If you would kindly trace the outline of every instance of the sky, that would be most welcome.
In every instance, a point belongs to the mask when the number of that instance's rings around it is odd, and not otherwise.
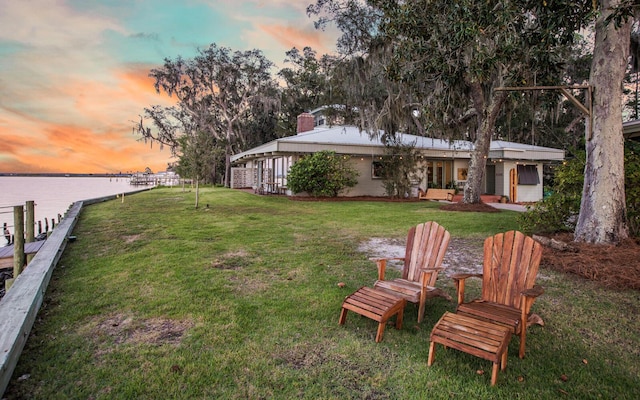
[[[0,172],[40,173],[45,172],[89,173],[141,172],[148,166],[153,172],[164,171],[172,159],[169,149],[142,142],[132,130],[147,106],[175,104],[175,99],[156,93],[149,71],[162,65],[165,58],[192,58],[198,50],[213,43],[239,51],[259,49],[275,64],[274,73],[284,66],[285,52],[293,47],[311,46],[319,54],[334,52],[336,33],[317,31],[305,10],[312,0],[33,0],[0,0]]]

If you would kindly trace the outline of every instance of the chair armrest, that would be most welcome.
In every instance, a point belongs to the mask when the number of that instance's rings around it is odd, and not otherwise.
[[[405,258],[403,257],[379,257],[381,258],[376,257],[372,257],[368,259],[375,262],[377,262],[383,260],[405,260]]]
[[[433,268],[421,268],[421,271],[424,272],[429,272],[440,271],[446,269],[443,267],[437,267]]]
[[[457,296],[458,306],[464,302],[465,282],[466,278],[475,277],[482,278],[483,274],[458,273],[453,275],[452,278],[455,283],[457,291]]]
[[[544,288],[538,285],[534,285],[532,288],[523,290],[520,295],[524,296],[521,302],[521,318],[523,326],[526,326],[530,310],[536,298],[544,293]]]
[[[429,282],[428,281],[435,272],[436,275],[440,271],[446,269],[443,267],[436,267],[434,268],[421,268],[420,270],[421,272],[420,277],[421,285],[423,289],[427,287]]]
[[[536,298],[544,293],[544,289],[543,287],[538,285],[534,285],[534,287],[525,290],[521,292],[522,295],[528,297],[532,298]]]
[[[405,258],[403,257],[393,257],[391,258],[370,258],[370,260],[376,262],[378,270],[378,280],[384,280],[386,267],[386,264],[388,260],[405,260]]]
[[[483,274],[478,274],[462,273],[458,273],[451,276],[455,281],[457,281],[464,280],[471,277],[475,277],[482,278],[483,276]]]

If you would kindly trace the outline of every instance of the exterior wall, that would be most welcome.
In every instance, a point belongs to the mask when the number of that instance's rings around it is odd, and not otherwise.
[[[543,197],[543,188],[542,165],[537,163],[536,164],[536,171],[540,183],[536,185],[518,185],[518,191],[517,202],[533,202],[541,200]],[[526,164],[532,164],[531,162]]]
[[[232,177],[231,180],[231,188],[250,188],[254,186],[255,173],[254,169],[250,168],[246,168],[232,167],[231,170]]]
[[[541,200],[543,197],[543,183],[541,171],[542,167],[541,163],[535,163],[540,183],[537,185],[517,185],[517,195],[514,202],[535,202]],[[504,171],[504,175],[502,180],[504,187],[503,191],[498,192],[496,183],[496,194],[501,194],[509,197],[510,187],[510,173],[511,169],[517,169],[518,162],[512,161],[506,161],[503,163],[496,163],[496,172],[498,165],[501,165]],[[509,200],[514,201],[510,196]],[[529,162],[526,164],[535,164]]]
[[[541,200],[543,197],[543,184],[537,185],[518,185],[518,191],[517,202],[535,202]]]
[[[263,182],[267,181],[271,175],[275,175],[275,181],[281,186],[285,186],[288,168],[297,161],[298,156],[283,156],[285,157],[271,159],[265,162],[255,160],[246,162],[244,168],[234,168],[232,175],[232,187],[247,187],[251,180],[256,180],[261,169],[263,173]],[[359,173],[358,182],[355,187],[346,190],[340,195],[349,197],[360,196],[386,196],[382,179],[372,177],[372,156],[357,157],[353,155],[350,162]],[[509,196],[511,202],[510,189],[510,169],[517,169],[517,163],[514,161],[495,162],[495,194]],[[540,184],[536,185],[517,185],[517,191],[516,202],[533,202],[541,200],[543,196],[543,190],[541,170],[542,170],[542,163],[536,163]],[[447,173],[447,178],[451,177],[457,184],[460,191],[462,190],[465,182],[464,177],[465,170],[468,171],[468,159],[455,159],[453,163],[452,176]],[[417,186],[423,189],[427,187],[425,174],[421,172]],[[423,172],[426,167],[426,160],[420,168]],[[442,162],[451,162],[451,159],[443,159]],[[413,189],[410,196],[417,196]],[[485,189],[487,178],[485,175]],[[288,196],[293,194],[287,191]],[[255,181],[252,186],[257,185]],[[534,164],[530,162],[526,164]]]
[[[385,191],[381,179],[375,178],[372,177],[372,157],[352,157],[351,162],[355,169],[359,172],[358,183],[355,187],[349,189],[343,194],[346,196],[385,196]]]

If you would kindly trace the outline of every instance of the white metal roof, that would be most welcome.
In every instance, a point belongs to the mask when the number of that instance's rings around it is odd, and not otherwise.
[[[231,157],[232,162],[258,157],[282,155],[292,153],[296,154],[311,153],[323,150],[333,150],[337,153],[358,155],[367,154],[382,154],[384,146],[380,139],[382,132],[372,138],[366,131],[360,131],[356,126],[320,126],[310,131],[272,141]],[[504,141],[492,141],[490,151],[490,158],[510,158],[530,160],[564,160],[564,150]],[[469,141],[450,141],[442,139],[424,137],[407,134],[399,134],[403,144],[413,144],[415,148],[434,156],[469,158],[469,152],[473,150],[473,143]]]

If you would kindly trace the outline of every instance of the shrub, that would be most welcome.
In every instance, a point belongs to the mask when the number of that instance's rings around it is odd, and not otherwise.
[[[636,237],[640,237],[640,143],[632,141],[627,141],[625,147],[625,187],[626,201],[627,219],[630,236]]]
[[[585,154],[583,150],[576,154],[575,158],[556,168],[553,186],[551,193],[525,213],[521,214],[518,219],[521,230],[530,234],[535,233],[549,233],[563,231],[573,232],[580,209],[580,204],[584,178]],[[627,219],[630,237],[640,237],[640,143],[629,141],[625,141],[625,188]]]
[[[322,151],[304,157],[291,166],[287,179],[287,186],[295,193],[308,192],[311,196],[320,197],[335,197],[346,188],[355,186],[357,182],[358,173],[354,168],[350,166],[348,157],[338,156],[332,151]]]
[[[576,153],[575,157],[556,167],[553,186],[551,193],[518,217],[521,230],[529,234],[538,233],[549,233],[563,231],[573,231],[579,214],[583,183],[584,179],[585,155],[584,150]]]
[[[398,138],[390,137],[385,140],[385,154],[381,160],[377,162],[379,165],[379,175],[382,179],[386,195],[393,198],[403,198],[410,195],[412,187],[412,183],[418,179],[418,168],[417,161],[418,155],[413,144],[403,144]]]

